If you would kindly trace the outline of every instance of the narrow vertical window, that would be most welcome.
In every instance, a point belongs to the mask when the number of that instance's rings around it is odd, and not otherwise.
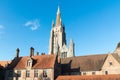
[[[10,71],[9,72],[8,76],[11,77],[13,76],[13,71],[12,70]]]
[[[105,71],[105,74],[108,75],[108,71]]]
[[[34,70],[34,77],[38,77],[38,70]]]
[[[28,67],[31,66],[31,61],[29,60],[28,59],[27,64]]]
[[[46,78],[47,76],[47,71],[45,70],[43,70],[43,77]]]
[[[30,77],[30,71],[28,69],[26,72],[26,77]]]
[[[21,71],[17,71],[17,77],[21,77]]]
[[[66,58],[67,56],[67,52],[63,52],[61,55],[61,58]]]

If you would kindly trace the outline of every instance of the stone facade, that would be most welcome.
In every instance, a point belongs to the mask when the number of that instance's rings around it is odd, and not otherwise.
[[[80,56],[75,57],[65,58],[61,59],[62,70],[62,74],[65,75],[109,75],[116,74],[120,74],[120,44],[119,42],[114,52],[113,53],[109,53],[96,55]]]
[[[46,75],[48,76],[44,77],[44,79],[50,80],[54,80],[54,69],[18,69],[19,70],[8,70],[6,71],[5,80],[41,80],[42,79],[43,80],[43,78],[44,73],[42,72],[46,71]],[[28,70],[30,71],[29,75],[30,74],[28,78],[26,71],[27,73]],[[17,71],[20,71],[21,72],[20,75],[19,75]],[[36,73],[36,76],[35,74],[35,70],[39,71]],[[11,72],[12,72],[12,73],[11,74]]]
[[[59,58],[55,55],[54,54],[52,55],[48,55],[44,54],[40,55],[34,55],[34,49],[35,48],[30,48],[30,55],[28,56],[19,57],[19,53],[18,48],[16,51],[18,51],[18,52],[16,52],[17,55],[11,62],[11,63],[6,66],[5,71],[6,71],[5,74],[5,80],[54,80],[57,76],[61,74],[60,72],[61,70],[60,66],[60,62]],[[31,50],[32,52],[33,54],[31,54]]]
[[[67,47],[66,40],[65,26],[61,24],[63,23],[62,22],[60,12],[60,8],[58,7],[57,15],[56,20],[56,24],[55,26],[53,21],[52,23],[52,27],[50,35],[49,48],[49,54],[56,54],[60,56],[62,58],[70,57],[74,57],[75,56],[74,53],[74,43],[72,39],[70,39],[70,43],[69,47]]]

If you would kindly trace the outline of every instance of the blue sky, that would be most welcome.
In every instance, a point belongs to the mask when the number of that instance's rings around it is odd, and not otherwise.
[[[74,40],[75,44],[75,55],[77,56],[95,54],[101,54],[105,53],[112,52],[115,50],[117,44],[120,40],[120,0],[0,0],[0,60],[10,60],[14,58],[16,52],[16,48],[20,48],[20,56],[28,56],[30,51],[31,50],[29,50],[31,46],[35,48],[35,52],[38,52],[37,51],[41,53],[43,52],[48,53],[49,41],[51,26],[52,20],[56,21],[55,20],[58,6],[59,3],[60,7],[62,19],[63,24],[65,25],[67,37],[67,44],[69,44],[69,39],[71,38]]]

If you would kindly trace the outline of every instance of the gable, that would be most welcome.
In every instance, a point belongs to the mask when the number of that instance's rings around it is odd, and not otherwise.
[[[120,69],[120,65],[118,61],[114,58],[112,54],[108,54],[108,55],[102,67],[102,70],[110,70],[115,69],[119,67]]]

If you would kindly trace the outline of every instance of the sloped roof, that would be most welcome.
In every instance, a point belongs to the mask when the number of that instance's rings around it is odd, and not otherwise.
[[[113,53],[112,55],[120,64],[120,57],[117,53]]]
[[[56,55],[38,55],[36,56],[32,56],[31,59],[33,60],[33,64],[32,68],[37,68],[35,69],[42,68],[54,68],[55,61],[56,59]],[[26,68],[26,62],[30,57],[29,56],[25,56],[23,57],[15,58],[8,67],[7,69],[22,69]]]
[[[0,66],[5,67],[6,65],[11,63],[11,61],[0,61]]]
[[[89,75],[83,76],[77,75],[75,76],[71,75],[69,76],[58,76],[56,80],[120,80],[120,75],[93,75],[87,76]]]
[[[107,54],[101,54],[99,55],[95,55],[81,56],[76,57],[64,58],[61,59],[62,67],[63,72],[68,72],[75,69],[80,69],[80,71],[96,71],[100,70],[103,65],[105,60],[107,56]]]

